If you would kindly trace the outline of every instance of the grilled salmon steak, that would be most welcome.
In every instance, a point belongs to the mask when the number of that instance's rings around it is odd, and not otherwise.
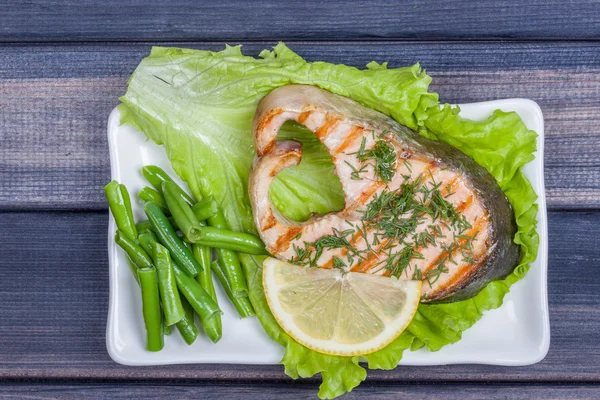
[[[289,85],[274,90],[259,102],[253,124],[256,152],[249,185],[254,219],[261,237],[270,253],[279,259],[303,266],[340,269],[423,281],[422,302],[449,302],[474,297],[489,281],[506,277],[514,268],[520,257],[519,247],[513,242],[516,226],[514,213],[506,197],[491,174],[464,153],[444,143],[427,139],[383,114],[363,106],[349,99],[313,86],[303,85]],[[313,131],[329,152],[344,192],[345,206],[341,211],[313,217],[305,222],[297,222],[284,217],[271,203],[268,192],[271,182],[280,171],[299,164],[302,157],[302,144],[291,140],[277,141],[278,130],[287,120],[293,120]]]

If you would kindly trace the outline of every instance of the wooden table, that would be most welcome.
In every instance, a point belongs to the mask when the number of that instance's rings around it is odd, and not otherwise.
[[[403,2],[367,0],[350,4],[340,1],[150,1],[120,0],[103,4],[90,0],[50,2],[0,2],[0,268],[0,398],[192,398],[260,398],[315,397],[317,378],[293,383],[278,366],[198,365],[134,368],[115,364],[104,347],[108,294],[107,235],[107,209],[102,190],[110,171],[105,129],[108,114],[125,90],[127,78],[152,44],[219,49],[226,43],[243,43],[245,52],[253,55],[283,39],[304,58],[361,66],[372,60],[403,66],[419,61],[433,77],[432,89],[446,102],[471,102],[512,97],[532,98],[541,105],[546,120],[545,167],[549,222],[549,296],[552,337],[549,355],[539,364],[517,368],[479,365],[424,367],[399,367],[393,371],[371,371],[366,382],[346,397],[386,398],[600,398],[600,74],[600,4],[593,0],[470,1],[418,0]]]

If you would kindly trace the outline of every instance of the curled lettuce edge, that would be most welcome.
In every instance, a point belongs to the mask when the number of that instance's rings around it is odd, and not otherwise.
[[[168,134],[175,131],[166,128],[165,114],[144,110],[140,105],[149,93],[142,83],[136,83],[135,78],[143,63],[154,58],[163,62],[179,56],[196,56],[222,63],[248,64],[273,74],[273,69],[267,70],[274,62],[288,68],[285,81],[278,81],[273,88],[288,83],[314,84],[338,94],[346,96],[384,113],[425,136],[451,144],[473,158],[495,177],[514,209],[518,228],[514,241],[522,247],[522,261],[506,279],[491,282],[476,296],[468,300],[445,304],[421,304],[411,324],[399,337],[383,349],[362,357],[343,357],[326,355],[310,350],[291,339],[279,326],[270,311],[263,292],[262,281],[262,257],[239,254],[248,280],[250,299],[268,336],[286,348],[282,361],[286,374],[294,379],[309,377],[321,373],[322,381],[318,395],[323,399],[336,397],[350,391],[366,379],[365,362],[368,369],[393,369],[398,365],[405,350],[416,350],[423,347],[430,351],[436,351],[461,339],[462,333],[480,319],[484,312],[499,307],[512,284],[523,278],[537,255],[540,240],[536,231],[537,195],[523,173],[524,164],[532,160],[536,147],[536,133],[527,129],[518,115],[497,110],[485,121],[473,121],[459,117],[459,108],[440,104],[436,93],[427,92],[431,79],[418,64],[405,68],[388,69],[386,64],[369,63],[366,70],[321,62],[308,63],[281,42],[272,51],[264,50],[257,59],[241,54],[241,46],[228,46],[221,52],[155,47],[132,76],[127,94],[121,98],[121,123],[132,125],[159,144],[164,144],[173,168],[188,184],[195,195],[202,196],[212,192],[209,179],[187,169],[185,159],[178,158],[174,146],[181,146],[180,141],[171,145]],[[274,198],[281,203],[301,192],[291,177],[280,183],[281,195]],[[235,221],[236,217],[226,213],[230,224],[240,229],[253,230],[248,218]],[[304,219],[309,211],[298,207],[292,217]],[[339,200],[322,201],[321,207],[335,207]],[[320,71],[327,79],[318,79]],[[231,185],[241,184],[235,180]]]

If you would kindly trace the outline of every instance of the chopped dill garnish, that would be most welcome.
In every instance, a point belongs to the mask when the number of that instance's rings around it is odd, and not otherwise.
[[[371,159],[375,161],[374,170],[376,174],[382,181],[387,182],[391,181],[395,173],[396,161],[396,152],[392,145],[381,139],[378,139],[372,149],[364,151],[364,155],[358,155],[359,160],[364,162],[365,160]]]
[[[446,237],[442,235],[442,231],[440,227],[436,225],[429,225],[428,228],[432,229],[436,236],[441,237]]]
[[[376,257],[377,265],[389,271],[392,276],[399,277],[404,273],[407,277],[412,275],[412,279],[426,280],[431,285],[438,281],[441,275],[448,272],[448,263],[457,263],[456,256],[462,256],[463,262],[475,263],[472,251],[477,234],[472,236],[465,232],[472,227],[464,215],[445,198],[453,194],[442,195],[442,191],[450,193],[451,185],[435,181],[432,172],[420,174],[414,181],[409,175],[404,176],[404,181],[397,190],[392,190],[386,187],[380,192],[376,193],[366,206],[358,210],[363,216],[358,220],[346,221],[348,229],[342,231],[334,229],[331,234],[322,236],[313,242],[304,242],[304,247],[293,244],[295,255],[289,262],[316,268],[318,259],[327,251],[333,251],[331,262],[334,268],[347,270],[361,261]],[[367,171],[369,165],[373,167],[381,180],[392,179],[395,171],[396,155],[394,149],[378,136],[373,149],[366,149],[366,141],[364,137],[356,156],[363,163],[360,169],[348,163],[352,170],[351,179],[362,179],[361,174]],[[415,265],[411,268],[411,260],[425,257],[419,251],[430,246],[438,247],[442,252],[441,256],[425,273]],[[428,226],[417,234],[417,228],[425,222]],[[404,159],[406,169],[411,170],[411,165]]]
[[[406,246],[401,250],[388,258],[388,262],[385,268],[389,270],[393,276],[397,278],[401,276],[402,273],[406,268],[409,264],[413,256],[413,250],[411,246]]]
[[[346,268],[346,264],[338,257],[337,256],[333,256],[332,261],[333,259],[333,268],[344,269]]]
[[[472,253],[471,253],[467,251],[463,251],[462,254],[463,258],[467,263],[474,264],[475,262],[475,261],[472,257]]]
[[[363,221],[367,221],[368,225],[383,219],[398,217],[408,211],[413,207],[415,200],[415,188],[414,184],[402,184],[399,190],[395,191],[385,191],[375,196],[373,200],[368,204],[367,208],[364,212]]]
[[[430,286],[433,286],[437,281],[442,273],[446,273],[449,271],[448,270],[445,265],[446,259],[444,256],[438,263],[435,267],[430,270],[426,271],[423,277],[427,280]]]
[[[371,245],[367,239],[368,237],[368,232],[364,221],[361,221],[361,226],[359,227],[358,225],[356,228],[359,234],[364,238],[366,246],[368,251],[372,251],[373,250],[371,246]]]
[[[360,169],[358,169],[347,161],[344,162],[352,169],[352,171],[350,175],[352,180],[359,180],[364,179],[359,175],[368,171],[368,166],[367,164],[363,164]]]
[[[322,255],[323,250],[327,250],[339,248],[343,248],[352,249],[351,243],[344,237],[333,234],[334,235],[326,235],[319,238],[311,244],[314,248],[316,253],[314,258],[317,259]]]
[[[410,279],[415,280],[422,280],[423,278],[421,270],[415,265],[413,272],[412,278]]]
[[[293,243],[293,248],[296,254],[288,262],[300,265],[307,265],[311,267],[317,267],[317,262],[325,250],[338,249],[346,249],[349,264],[353,263],[355,257],[362,257],[358,251],[353,246],[347,238],[355,233],[355,229],[349,229],[342,231],[333,229],[333,234],[321,236],[315,242],[304,242],[304,249]]]
[[[364,136],[358,151],[354,153],[348,153],[356,156],[358,160],[364,163],[371,160],[374,161],[374,173],[384,182],[390,182],[394,175],[396,164],[396,152],[393,146],[383,139],[376,139],[374,146],[370,149],[366,150],[366,139]],[[366,172],[362,169],[371,164],[362,165],[364,166],[359,169],[348,164],[353,168],[353,175],[351,175],[351,179],[360,179],[360,172]],[[381,138],[385,133],[384,131],[379,137]],[[375,139],[375,135],[373,130],[373,139]]]
[[[442,195],[439,190],[435,189],[431,196],[431,201],[428,203],[433,212],[432,216],[434,220],[439,218],[440,219],[446,220],[460,233],[472,227],[465,217],[455,209],[453,205],[448,202]]]
[[[426,248],[430,245],[436,245],[436,236],[428,231],[423,231],[413,236],[413,241],[414,243],[417,248]]]
[[[303,248],[300,247],[295,244],[293,244],[293,248],[296,254],[297,255],[291,258],[290,258],[289,262],[292,263],[300,265],[305,265],[309,263],[308,259],[310,254],[309,249],[309,243],[305,242],[304,243],[305,247]]]

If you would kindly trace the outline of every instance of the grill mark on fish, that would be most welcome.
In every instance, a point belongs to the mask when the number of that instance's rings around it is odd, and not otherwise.
[[[351,247],[356,250],[359,245],[363,244],[362,240],[364,239],[365,249],[370,249],[371,253],[377,253],[389,243],[389,240],[385,239],[381,240],[377,246],[374,246],[368,242],[369,237],[376,234],[376,228],[364,226],[364,231],[366,234],[366,238],[364,237],[362,228],[356,231],[348,241]],[[347,259],[349,248],[345,247],[340,249],[339,254],[335,254],[321,266],[318,267],[325,268],[333,268],[333,258],[335,257]],[[359,264],[367,260],[362,256],[356,256],[356,260],[361,260]],[[358,263],[354,268],[358,267]]]
[[[266,231],[267,230],[273,227],[278,222],[273,214],[269,214],[266,219],[266,221],[264,221],[262,225],[262,229]]]
[[[288,160],[284,158],[281,158],[281,159],[277,161],[277,163],[274,168],[270,171],[269,175],[272,177],[274,177],[282,170],[284,165],[288,162]]]
[[[289,248],[291,240],[299,234],[303,229],[302,227],[298,226],[291,226],[285,233],[278,238],[273,249],[274,253],[284,252]]]
[[[431,171],[435,168],[433,164],[429,163],[428,163],[426,167],[421,173],[424,178],[424,179],[431,180],[435,185],[435,179],[432,172]]]
[[[381,257],[380,256],[383,249],[391,243],[391,239],[385,239],[370,253],[368,258],[360,262],[359,264],[352,268],[352,271],[357,272],[366,272],[370,270],[375,267],[377,263],[381,261]]]
[[[452,180],[445,185],[443,185],[441,190],[440,191],[441,195],[445,197],[450,194],[451,190],[453,190],[458,182],[459,178],[458,176],[455,176]],[[447,189],[450,188],[450,190]]]
[[[320,140],[324,140],[329,134],[331,130],[340,120],[340,118],[329,114],[326,115],[326,120],[324,124],[314,132],[316,137]]]
[[[379,258],[377,253],[374,252],[369,254],[368,258],[355,266],[350,270],[353,272],[366,272],[370,270],[376,263],[380,261],[380,258]]]
[[[333,267],[333,261],[334,257],[339,256],[339,258],[343,258],[347,256],[349,249],[345,247],[340,249],[339,255],[332,255],[332,257],[321,266],[319,266],[319,267],[328,269]],[[356,248],[356,246],[358,242],[362,237],[363,239],[362,232],[358,231],[353,234],[352,238],[347,242],[349,242],[351,247]]]
[[[474,263],[469,263],[454,274],[453,273],[452,278],[446,282],[445,283],[441,290],[442,291],[446,290],[450,288],[460,280],[461,280],[466,276],[472,274],[473,270],[473,267],[476,267],[478,265],[478,261]]]
[[[359,138],[361,138],[363,134],[363,130],[361,127],[355,126],[352,130],[336,150],[335,153],[337,154],[342,153]]]
[[[319,266],[319,268],[328,269],[332,269],[333,267],[333,258],[321,266]]]
[[[374,195],[378,190],[384,186],[384,183],[380,182],[375,182],[369,186],[365,191],[363,191],[356,201],[357,206],[358,205],[365,205],[366,201]]]
[[[456,209],[458,212],[462,212],[466,210],[473,202],[474,197],[471,194],[466,200],[459,205]]]
[[[467,242],[467,239],[459,238],[457,240],[457,245],[461,247],[452,248],[452,252],[448,252],[447,250],[443,250],[441,254],[434,260],[428,264],[426,268],[422,269],[422,272],[427,272],[440,263],[444,257],[448,257],[448,260],[452,259],[452,256],[456,254]],[[478,220],[473,227],[461,236],[467,236],[472,238],[476,236],[481,231],[482,227],[481,225],[486,222],[483,218]]]
[[[277,116],[284,112],[284,109],[280,107],[269,111],[265,118],[261,120],[256,131],[255,136],[255,142],[259,138],[257,137],[258,133],[265,129],[273,120]],[[259,156],[270,153],[275,149],[275,143],[272,143],[260,152]]]
[[[304,111],[298,115],[297,119],[296,119],[298,123],[303,124],[310,116],[314,110],[313,109],[309,109],[305,111]]]
[[[473,274],[475,268],[480,264],[481,260],[475,260],[475,263],[470,263],[465,266],[455,273],[444,285],[439,291],[445,291],[452,288],[455,285],[461,280],[470,275]]]

